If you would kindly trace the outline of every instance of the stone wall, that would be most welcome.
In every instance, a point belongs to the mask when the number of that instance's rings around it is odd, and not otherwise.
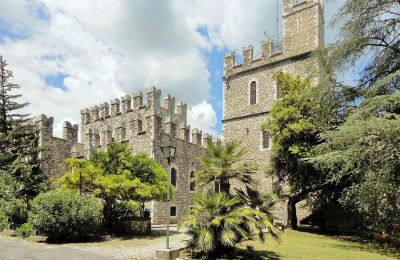
[[[163,105],[161,105],[161,91],[153,87],[146,89],[146,100],[141,92],[135,92],[133,97],[125,96],[120,99],[115,99],[108,103],[81,110],[81,138],[84,148],[86,157],[88,157],[91,151],[98,149],[104,150],[110,142],[127,143],[134,153],[147,153],[169,172],[167,159],[163,157],[161,146],[174,146],[176,150],[176,156],[171,162],[171,168],[177,169],[177,183],[174,196],[170,205],[176,207],[177,216],[172,218],[172,222],[178,222],[181,217],[188,213],[192,202],[192,195],[196,193],[189,190],[190,178],[190,172],[198,170],[199,166],[197,159],[202,153],[203,137],[213,138],[197,129],[191,129],[187,122],[187,105],[182,102],[175,103],[175,99],[169,95],[165,95]],[[152,222],[157,223],[163,223],[167,214],[166,203],[154,202],[146,204],[151,208]]]
[[[149,218],[125,217],[117,221],[114,227],[114,230],[119,233],[123,234],[136,235],[150,235],[151,233],[151,219]]]
[[[261,58],[253,59],[253,46],[243,47],[243,64],[236,64],[234,52],[226,54],[224,59],[223,110],[223,134],[225,142],[240,139],[249,152],[244,160],[260,164],[260,170],[255,177],[259,190],[271,193],[273,180],[264,173],[265,165],[268,161],[269,149],[263,149],[261,127],[273,103],[279,97],[279,87],[273,78],[274,73],[282,71],[318,82],[319,78],[318,68],[315,59],[311,57],[311,52],[323,44],[323,7],[319,0],[309,0],[293,7],[293,0],[284,0],[283,29],[283,49],[277,52],[271,40],[263,41],[261,45]],[[276,217],[286,222],[286,202],[284,201],[277,206]],[[253,81],[257,83],[256,104],[250,104],[250,85]],[[309,211],[303,204],[299,202],[299,219],[307,215]]]
[[[37,128],[39,136],[39,145],[41,148],[40,156],[44,161],[41,166],[42,170],[50,174],[50,178],[53,180],[52,183],[58,178],[62,176],[67,170],[65,159],[76,156],[70,150],[77,145],[78,137],[78,125],[72,125],[68,122],[64,122],[63,127],[63,138],[54,137],[53,132],[53,125],[54,121],[52,117],[48,117],[42,114],[35,117],[32,122]]]

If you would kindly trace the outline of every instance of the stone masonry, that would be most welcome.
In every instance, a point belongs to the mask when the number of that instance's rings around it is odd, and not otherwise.
[[[146,103],[142,92],[135,92],[132,97],[128,96],[112,100],[110,104],[106,102],[99,105],[81,110],[81,140],[84,146],[84,153],[87,158],[92,150],[101,149],[106,149],[107,145],[112,142],[127,143],[134,153],[145,153],[149,155],[166,169],[168,169],[168,164],[162,153],[161,147],[169,145],[176,147],[175,159],[171,163],[171,169],[175,169],[177,173],[175,196],[171,203],[171,207],[175,207],[177,215],[172,217],[172,222],[176,222],[183,216],[188,213],[192,202],[192,196],[195,191],[190,191],[190,173],[199,169],[197,158],[202,154],[202,143],[205,143],[205,139],[212,138],[209,134],[202,135],[202,131],[195,129],[191,130],[187,123],[187,104],[181,102],[175,103],[175,98],[168,95],[164,98],[163,107],[161,103],[161,91],[152,86],[146,90]],[[151,207],[152,223],[163,223],[167,212],[165,203],[153,201]]]
[[[235,64],[235,52],[227,53],[224,58],[223,95],[223,133],[224,141],[231,141],[239,138],[248,151],[246,160],[263,165],[267,163],[271,142],[267,147],[264,139],[269,137],[261,132],[261,126],[274,100],[279,99],[279,87],[272,77],[275,72],[282,71],[305,78],[309,78],[314,82],[318,82],[318,73],[316,59],[311,57],[311,53],[324,43],[324,28],[323,3],[319,0],[309,0],[305,1],[293,0],[283,0],[283,38],[282,45],[274,44],[270,39],[261,43],[261,57],[256,60],[253,56],[253,46],[244,47],[242,52],[243,64]],[[267,178],[261,169],[255,178],[263,191],[268,192],[272,191],[272,178]],[[286,203],[282,202],[278,208],[275,216],[286,223]],[[297,217],[301,220],[307,212],[299,208]],[[251,93],[252,85],[256,90]],[[254,96],[252,101],[250,95]]]
[[[161,146],[173,146],[177,149],[175,157],[170,164],[170,174],[173,168],[176,173],[176,182],[175,193],[170,205],[176,209],[176,215],[172,216],[171,223],[177,222],[183,216],[189,213],[192,202],[192,197],[196,192],[195,188],[190,189],[190,175],[200,168],[197,159],[202,153],[202,146],[212,136],[196,128],[192,129],[187,124],[187,104],[181,102],[175,103],[175,98],[169,95],[165,96],[163,105],[161,105],[161,91],[153,87],[146,89],[146,98],[144,98],[143,93],[139,91],[134,93],[132,97],[127,95],[119,99],[113,99],[110,103],[106,102],[99,105],[81,110],[81,143],[78,143],[78,125],[72,125],[68,122],[64,122],[63,138],[53,137],[53,117],[47,118],[44,114],[34,118],[34,123],[40,130],[39,145],[47,147],[50,155],[43,168],[51,171],[56,178],[66,171],[65,159],[70,157],[83,158],[89,158],[91,152],[95,150],[105,150],[111,142],[127,143],[134,154],[145,153],[162,165],[165,169],[169,169],[167,159],[163,157]],[[154,201],[147,206],[151,209],[152,223],[164,223],[167,212],[166,203]]]

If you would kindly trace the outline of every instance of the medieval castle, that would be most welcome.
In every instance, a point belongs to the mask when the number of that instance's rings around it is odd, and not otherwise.
[[[161,106],[161,91],[153,87],[146,89],[145,98],[142,92],[135,92],[132,97],[128,95],[102,104],[81,110],[80,144],[78,141],[78,126],[65,122],[63,128],[63,138],[53,137],[53,119],[40,114],[32,122],[40,129],[39,144],[52,143],[51,157],[44,166],[55,174],[65,171],[64,160],[69,157],[87,158],[92,150],[105,149],[110,142],[127,143],[134,153],[145,152],[167,169],[176,188],[176,193],[170,209],[171,217],[176,220],[189,212],[192,194],[196,192],[195,184],[190,181],[199,166],[196,158],[202,154],[202,147],[211,136],[198,129],[191,129],[187,122],[187,104],[181,102],[175,103],[175,99],[167,94]],[[223,137],[225,142],[240,139],[249,152],[245,159],[263,165],[268,161],[268,152],[271,146],[270,137],[267,133],[261,132],[261,126],[274,100],[278,99],[280,95],[279,85],[273,80],[272,75],[279,70],[303,77],[310,77],[318,81],[318,74],[311,74],[313,66],[317,65],[315,59],[311,57],[311,53],[324,43],[324,21],[322,0],[283,0],[283,40],[281,45],[275,44],[270,40],[261,42],[261,57],[255,59],[253,55],[253,45],[243,48],[243,64],[235,64],[235,55],[232,51],[224,56],[223,95]],[[167,213],[166,203],[153,201],[150,206],[153,223],[162,223]],[[169,168],[160,148],[168,145],[176,147],[176,156]],[[256,177],[260,190],[271,191],[273,182],[260,171]],[[286,209],[283,204],[275,215],[285,221]]]

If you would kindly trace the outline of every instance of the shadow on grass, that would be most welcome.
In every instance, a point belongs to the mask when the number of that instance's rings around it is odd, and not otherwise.
[[[370,237],[368,232],[348,231],[338,231],[324,232],[319,230],[313,229],[304,228],[300,228],[296,231],[300,232],[305,233],[315,234],[324,236],[344,242],[348,242],[346,244],[332,245],[334,247],[341,250],[349,250],[362,251],[374,253],[377,253],[381,255],[393,257],[400,259],[400,250],[394,246],[387,244],[381,244]]]
[[[264,250],[260,250],[254,251],[246,249],[238,249],[237,252],[237,254],[234,259],[256,259],[254,260],[261,259],[266,259],[277,260],[281,259],[281,256],[275,252],[271,251]]]

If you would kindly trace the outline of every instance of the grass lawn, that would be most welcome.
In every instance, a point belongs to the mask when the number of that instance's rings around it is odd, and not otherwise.
[[[245,242],[241,244],[239,252],[244,255],[239,259],[325,259],[361,259],[365,260],[374,259],[400,259],[400,252],[390,249],[382,249],[376,244],[364,242],[351,242],[349,237],[335,237],[291,230],[286,230],[282,236],[280,242],[274,241],[270,238],[267,239],[266,243],[262,243],[254,241]],[[257,253],[250,255],[248,250],[246,250],[247,246],[252,246]]]

